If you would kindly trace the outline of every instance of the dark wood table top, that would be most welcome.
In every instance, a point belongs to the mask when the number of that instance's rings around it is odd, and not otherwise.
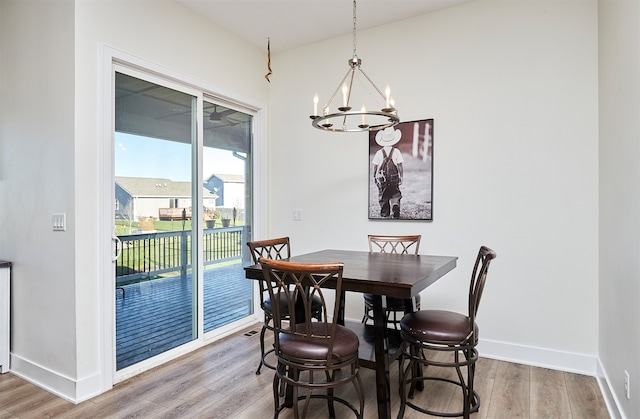
[[[383,296],[410,299],[456,267],[458,257],[444,256],[373,253],[366,251],[324,250],[288,258],[292,262],[340,262],[344,263],[342,290],[348,291],[374,294],[374,326],[351,321],[343,323],[358,335],[360,343],[359,352],[360,366],[376,370],[376,389],[378,413],[379,418],[391,418],[389,363],[399,356],[399,333],[386,328],[386,320],[383,310]],[[252,279],[263,279],[263,274],[260,265],[253,265],[245,268],[246,277]]]
[[[457,257],[449,256],[417,255],[378,253],[373,253],[366,251],[354,251],[329,249],[292,257],[288,260],[299,262],[340,262],[344,263],[343,278],[343,290],[357,292],[368,293],[406,299],[414,296],[456,267]],[[247,278],[256,279],[262,279],[262,270],[257,264],[245,268]]]

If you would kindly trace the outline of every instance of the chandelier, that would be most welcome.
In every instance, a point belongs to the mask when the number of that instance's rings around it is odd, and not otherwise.
[[[313,97],[314,111],[310,117],[312,121],[312,125],[316,128],[328,131],[342,132],[376,131],[399,124],[399,119],[389,86],[387,86],[384,93],[377,87],[361,68],[362,60],[357,56],[356,47],[356,0],[353,0],[353,56],[348,61],[349,69],[340,83],[329,99],[321,109],[321,113],[318,113],[318,105],[319,99],[317,94]],[[330,108],[339,92],[342,92],[342,102],[332,114]],[[376,101],[367,109],[364,102],[365,98]],[[352,103],[362,103],[360,109],[353,109]]]

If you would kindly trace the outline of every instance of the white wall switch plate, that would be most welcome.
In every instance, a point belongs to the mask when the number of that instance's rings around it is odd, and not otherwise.
[[[66,231],[66,213],[59,213],[57,214],[53,214],[52,217],[52,223],[53,231]]]

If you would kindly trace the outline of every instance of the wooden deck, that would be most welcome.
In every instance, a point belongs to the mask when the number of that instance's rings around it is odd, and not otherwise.
[[[196,337],[192,328],[195,323],[192,312],[192,287],[191,274],[184,279],[179,276],[148,280],[116,289],[116,361],[118,370],[134,364],[190,341]],[[238,263],[204,270],[204,331],[209,331],[249,315],[253,312],[252,295],[252,282],[246,279],[239,259]]]

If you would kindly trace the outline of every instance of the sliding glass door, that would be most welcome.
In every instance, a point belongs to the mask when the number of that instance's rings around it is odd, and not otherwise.
[[[252,116],[225,105],[213,99],[206,99],[203,104],[203,184],[207,195],[204,201],[203,259],[204,263],[203,279],[204,283],[204,332],[210,332],[232,323],[253,313],[252,283],[245,278],[242,259],[246,259],[247,237],[252,224],[251,213],[251,170]]]
[[[124,67],[115,72],[114,191],[114,226],[119,245],[119,256],[115,262],[116,370],[121,370],[185,344],[250,315],[253,311],[251,282],[244,279],[242,265],[250,225],[251,191],[251,150],[252,116],[214,99],[204,99],[204,94]]]

